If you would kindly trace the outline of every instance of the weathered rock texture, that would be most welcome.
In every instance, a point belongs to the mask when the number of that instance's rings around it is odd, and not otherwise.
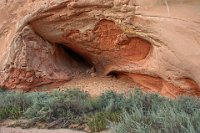
[[[150,91],[158,92],[166,96],[176,96],[181,94],[192,95],[200,95],[200,1],[198,0],[16,0],[4,0],[0,2],[0,43],[1,41],[0,50],[0,85],[10,89],[18,89],[29,90],[46,85],[54,86],[68,81],[81,72],[89,69],[94,66],[97,75],[103,75],[114,74],[120,76],[128,76],[145,90]]]

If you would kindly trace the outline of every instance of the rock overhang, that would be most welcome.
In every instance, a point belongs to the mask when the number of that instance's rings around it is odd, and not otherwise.
[[[147,8],[145,9],[147,2],[143,1],[138,2],[133,0],[127,1],[116,1],[110,0],[106,1],[64,1],[56,5],[46,7],[33,13],[24,19],[20,25],[10,46],[10,50],[9,61],[6,63],[9,69],[3,78],[2,84],[9,88],[31,89],[35,87],[58,82],[65,82],[72,79],[73,75],[79,71],[76,61],[72,62],[69,56],[55,44],[62,44],[69,48],[89,62],[91,64],[95,66],[97,72],[105,75],[113,72],[122,74],[130,77],[137,83],[148,90],[162,93],[164,95],[175,96],[180,94],[199,95],[198,81],[199,82],[198,76],[194,76],[194,72],[195,66],[193,70],[188,70],[192,65],[181,66],[184,56],[180,51],[176,49],[176,43],[181,43],[180,38],[184,40],[185,35],[178,31],[176,37],[170,34],[177,30],[184,31],[184,26],[188,26],[189,20],[185,21],[176,17],[169,17],[166,11],[166,6],[154,0],[151,5],[154,9]],[[25,77],[32,74],[23,74],[23,72],[14,72],[19,70],[27,71],[33,71],[33,78],[26,80],[18,77]],[[184,41],[192,42],[191,51],[196,45],[191,36]],[[169,5],[173,8],[176,8],[176,3],[169,1]],[[154,12],[159,8],[164,11],[159,16],[159,12]],[[189,34],[196,31],[188,30],[185,34]],[[191,21],[193,27],[197,27],[198,23],[193,24],[193,21]],[[151,15],[153,13],[157,14],[155,16]],[[31,33],[26,33],[26,29]],[[18,70],[13,70],[14,67]],[[182,1],[187,3],[191,2]],[[39,84],[40,81],[44,82]],[[166,14],[166,16],[161,15]]]

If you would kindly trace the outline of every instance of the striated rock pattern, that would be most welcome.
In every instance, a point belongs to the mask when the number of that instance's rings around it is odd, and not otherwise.
[[[27,91],[47,85],[52,86],[58,86],[63,83],[73,79],[74,76],[91,68],[93,68],[97,75],[107,75],[112,74],[129,77],[146,91],[151,92],[158,92],[163,95],[173,97],[180,95],[200,95],[200,0],[16,0],[2,0],[0,3],[0,43],[0,86],[12,89],[19,89]]]

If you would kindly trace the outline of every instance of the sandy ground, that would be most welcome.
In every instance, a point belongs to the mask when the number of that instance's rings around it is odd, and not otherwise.
[[[42,129],[34,129],[36,128],[30,129],[26,129],[16,128],[0,127],[0,133],[87,133],[85,132],[72,130],[66,129],[58,129],[54,130]],[[103,133],[111,133],[111,131],[102,131],[104,132],[100,132]]]
[[[1,127],[0,128],[0,133],[84,133],[86,132],[77,131],[66,129],[49,130],[47,129],[27,129],[15,128]]]
[[[130,79],[126,77],[117,77],[119,78],[106,76],[102,77],[100,76],[94,77],[86,75],[86,76],[81,75],[81,76],[75,78],[65,84],[60,87],[60,89],[73,88],[78,88],[84,91],[87,91],[90,95],[95,96],[97,96],[106,91],[111,90],[112,90],[119,93],[126,93],[133,89],[136,86],[132,79]]]

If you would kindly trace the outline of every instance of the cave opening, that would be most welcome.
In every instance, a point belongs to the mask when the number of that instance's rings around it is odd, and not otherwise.
[[[115,71],[112,71],[107,74],[105,75],[107,76],[115,78],[119,78],[120,75],[121,74]]]
[[[91,69],[95,69],[94,64],[90,61],[87,59],[82,55],[72,49],[68,47],[64,44],[57,44],[64,52],[65,54],[72,63],[71,66],[72,64],[72,68],[73,67],[80,70],[80,71],[85,72]]]
[[[129,82],[129,83],[133,82],[133,79],[131,77],[126,74],[126,72],[112,71],[110,72],[105,76],[108,76],[112,78],[116,78],[118,80],[123,81],[127,83]]]

